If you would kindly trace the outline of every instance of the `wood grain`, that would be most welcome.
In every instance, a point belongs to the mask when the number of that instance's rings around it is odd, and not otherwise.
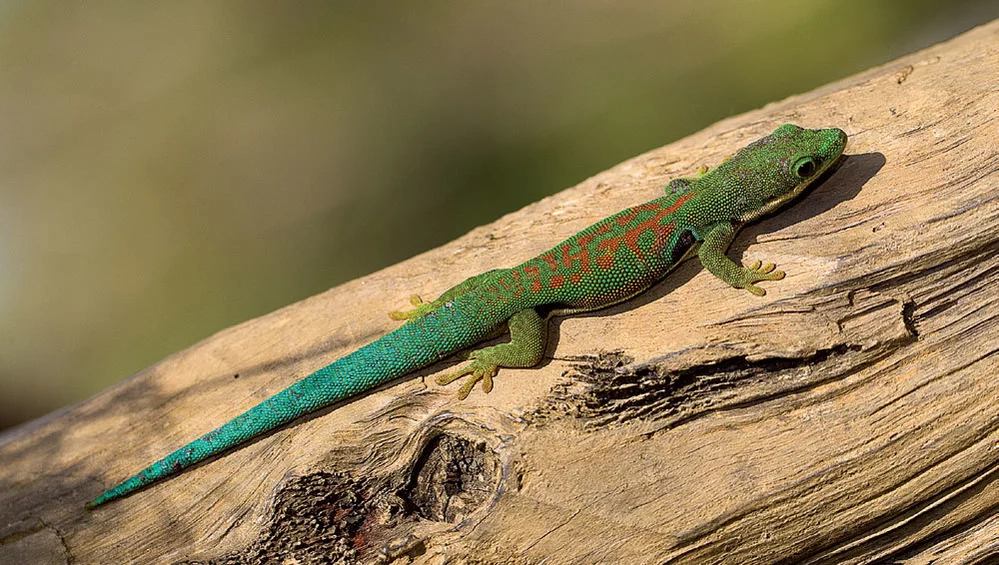
[[[812,92],[721,122],[674,144],[649,152],[423,255],[217,334],[86,401],[0,436],[0,563],[715,563],[999,563],[999,74],[999,21],[943,44]],[[459,402],[428,377],[456,363],[454,359],[307,419],[93,513],[82,505],[105,488],[309,373],[394,327],[385,313],[404,305],[412,291],[431,296],[472,274],[523,260],[620,208],[654,198],[668,180],[716,162],[785,121],[808,127],[841,127],[851,135],[844,164],[800,204],[741,233],[731,253],[734,258],[772,260],[789,272],[763,299],[727,288],[692,260],[648,294],[613,309],[552,323],[552,343],[540,369],[502,371],[495,392]]]

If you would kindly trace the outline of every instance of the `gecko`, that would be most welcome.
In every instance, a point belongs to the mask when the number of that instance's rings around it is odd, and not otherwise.
[[[509,332],[509,341],[471,351],[467,366],[435,378],[442,387],[467,376],[457,393],[460,400],[466,398],[478,383],[488,393],[500,368],[528,368],[540,363],[546,348],[548,318],[597,310],[626,301],[660,281],[683,260],[696,254],[704,268],[729,285],[762,297],[766,292],[755,283],[784,279],[785,274],[772,263],[754,262],[748,266],[737,265],[725,254],[739,228],[773,212],[795,199],[842,156],[848,137],[841,129],[805,129],[788,123],[748,145],[710,171],[700,170],[695,178],[676,178],[666,185],[663,196],[604,218],[541,254],[514,267],[492,270],[467,279],[428,303],[410,296],[413,309],[388,314],[403,324],[395,330],[316,371],[111,488],[85,505],[90,509],[122,497],[300,417],[430,365],[502,333]]]

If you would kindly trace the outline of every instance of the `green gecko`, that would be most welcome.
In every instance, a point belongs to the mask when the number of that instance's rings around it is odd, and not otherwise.
[[[457,395],[463,400],[479,381],[487,394],[491,389],[499,367],[524,368],[539,364],[546,347],[548,317],[596,310],[628,300],[662,279],[684,259],[696,253],[705,268],[725,283],[763,297],[765,291],[754,283],[782,279],[785,275],[771,263],[754,262],[748,268],[736,264],[724,255],[739,228],[791,202],[842,155],[848,137],[841,129],[805,129],[787,123],[739,151],[716,168],[693,179],[679,177],[665,186],[665,196],[619,212],[590,226],[542,254],[512,268],[492,270],[465,280],[428,304],[412,296],[413,310],[389,314],[394,319],[407,321],[398,329],[318,370],[155,463],[86,504],[89,509],[114,500],[302,416],[429,365],[508,329],[511,341],[471,351],[468,366],[435,379],[442,386],[469,375]]]

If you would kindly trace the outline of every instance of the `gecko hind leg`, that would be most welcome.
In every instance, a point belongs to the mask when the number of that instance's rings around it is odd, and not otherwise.
[[[418,318],[436,309],[442,305],[455,298],[472,290],[482,284],[486,277],[491,275],[499,270],[492,270],[469,278],[444,292],[442,295],[432,302],[424,302],[419,295],[414,294],[410,296],[410,303],[416,308],[408,311],[393,311],[388,314],[391,319],[399,321],[410,320]]]
[[[483,392],[488,393],[493,389],[493,379],[500,367],[517,368],[532,367],[540,362],[546,347],[547,333],[547,322],[534,309],[525,309],[514,314],[507,323],[511,337],[510,342],[483,348],[472,352],[469,356],[471,363],[457,371],[436,377],[436,382],[440,385],[447,385],[467,375],[471,375],[463,384],[457,393],[459,399],[466,399],[477,383],[481,381]]]

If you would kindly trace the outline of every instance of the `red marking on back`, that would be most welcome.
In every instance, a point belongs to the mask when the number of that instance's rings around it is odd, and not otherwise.
[[[672,205],[662,211],[665,214],[671,214],[677,211],[688,201],[695,195],[693,192],[688,192],[676,200]]]
[[[519,271],[514,270],[510,272],[513,277],[514,297],[518,298],[525,293],[525,289],[521,280],[521,275]]]
[[[631,209],[630,213],[618,218],[618,224],[627,225],[621,220],[628,218],[629,222],[635,218],[639,211],[656,211],[655,215],[646,219],[626,230],[623,235],[601,240],[596,247],[603,252],[596,260],[599,266],[609,269],[614,263],[614,254],[623,242],[640,260],[645,261],[645,254],[638,243],[640,236],[647,231],[652,230],[655,235],[655,241],[650,251],[657,253],[666,243],[675,226],[671,223],[661,224],[663,219],[679,210],[695,194],[691,192],[683,195],[667,207],[661,208],[662,204],[657,202],[648,203]]]
[[[558,269],[559,262],[557,258],[553,255],[552,251],[549,251],[540,256],[548,265],[553,272]]]
[[[585,245],[594,238],[589,235],[589,240],[584,243],[581,237],[579,244],[581,248],[579,252],[574,254],[570,253],[570,243],[565,243],[561,246],[562,258],[562,265],[567,269],[571,268],[577,259],[579,262],[579,269],[583,271],[589,271],[590,267],[589,262],[589,250]]]
[[[512,283],[505,278],[498,279],[500,285],[506,290],[508,295],[511,295],[516,298],[522,295],[524,291],[523,286],[519,282],[519,280],[514,280]],[[515,277],[515,279],[519,279],[519,277]]]
[[[553,275],[550,280],[549,285],[551,289],[560,289],[564,284],[566,278],[562,275]]]
[[[602,234],[607,232],[611,230],[611,226],[609,223],[605,223],[600,225],[594,230],[594,234]]]
[[[491,298],[495,298],[497,302],[503,303],[507,302],[509,298],[508,294],[503,292],[498,285],[494,284],[489,286],[487,290],[489,291]]]
[[[537,292],[541,290],[542,286],[540,280],[540,269],[535,266],[526,266],[522,269],[528,279],[532,281],[530,288],[532,291]]]
[[[656,237],[651,250],[654,253],[658,252],[659,248],[664,245],[667,238],[674,228],[673,224],[669,224],[661,225],[656,222],[656,218],[650,218],[626,232],[624,242],[640,259],[645,260],[644,252],[639,245],[638,240],[641,235],[650,229],[654,232]]]
[[[596,248],[603,252],[596,259],[597,265],[606,270],[612,268],[615,261],[615,253],[621,242],[619,237],[599,241]]]
[[[638,211],[634,209],[630,209],[627,213],[616,218],[617,223],[622,226],[626,225],[632,221],[637,215]]]
[[[582,276],[580,272],[575,272],[571,274],[569,278],[569,282],[573,284],[578,284],[581,280]]]

